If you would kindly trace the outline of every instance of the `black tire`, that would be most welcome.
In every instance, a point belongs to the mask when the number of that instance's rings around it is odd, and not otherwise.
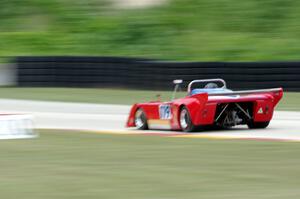
[[[186,107],[182,107],[180,111],[179,118],[179,123],[182,130],[182,131],[187,132],[191,132],[195,131],[196,127],[192,122],[189,111],[188,111]]]
[[[137,109],[135,113],[134,122],[134,123],[138,130],[147,130],[148,128],[147,120],[146,115],[142,109]]]
[[[247,124],[249,129],[261,129],[265,128],[269,125],[270,121],[262,122],[254,122],[252,121]]]

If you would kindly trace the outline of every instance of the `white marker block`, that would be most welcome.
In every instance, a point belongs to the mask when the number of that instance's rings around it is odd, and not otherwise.
[[[30,138],[34,138],[38,136],[36,132],[34,130],[33,117],[32,115],[22,114],[0,114],[0,139],[13,139]]]

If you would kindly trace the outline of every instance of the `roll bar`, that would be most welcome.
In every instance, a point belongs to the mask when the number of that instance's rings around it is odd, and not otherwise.
[[[226,89],[226,82],[222,79],[204,79],[200,80],[194,80],[189,83],[187,92],[190,93],[191,91],[192,86],[194,83],[198,83],[213,82],[220,82],[224,85],[220,88]]]

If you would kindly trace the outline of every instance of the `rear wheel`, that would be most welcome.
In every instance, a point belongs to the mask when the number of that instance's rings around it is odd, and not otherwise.
[[[254,122],[252,121],[247,124],[248,126],[248,128],[253,129],[261,129],[265,128],[269,125],[270,121],[262,122]]]
[[[140,130],[144,130],[148,129],[147,120],[146,116],[143,110],[142,109],[138,109],[135,113],[135,119],[134,117],[135,126],[138,127],[136,128]]]
[[[180,126],[182,130],[182,131],[187,132],[191,132],[195,130],[195,125],[192,123],[190,115],[186,107],[183,107],[180,112],[180,116],[179,120]]]

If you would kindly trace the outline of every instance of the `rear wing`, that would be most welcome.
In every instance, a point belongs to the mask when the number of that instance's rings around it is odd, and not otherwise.
[[[283,91],[283,89],[281,88],[270,88],[272,89],[267,89],[251,90],[237,91],[217,93],[211,93],[207,95],[212,96],[220,96],[237,95],[244,95],[251,94],[268,93],[274,93],[276,95],[277,92],[279,96]]]
[[[223,93],[212,93],[207,95],[210,96],[224,96],[241,95],[259,94],[268,94],[274,97],[274,102],[273,100],[274,106],[279,102],[283,95],[283,89],[281,88],[270,88],[272,89],[267,89],[251,90],[239,91],[235,91]]]
[[[277,102],[282,98],[283,94],[283,89],[281,88],[272,88],[270,89],[266,89],[252,90],[234,91],[227,92],[223,92],[217,93],[219,92],[208,93],[208,96],[223,96],[240,95],[259,94],[269,94],[273,96],[275,100],[275,103],[279,103]],[[226,82],[222,79],[216,78],[218,79],[208,79],[194,80],[189,83],[188,88],[188,94],[190,94],[192,90],[192,86],[196,83],[209,83],[213,82],[217,83],[222,86],[218,88],[227,89]]]

